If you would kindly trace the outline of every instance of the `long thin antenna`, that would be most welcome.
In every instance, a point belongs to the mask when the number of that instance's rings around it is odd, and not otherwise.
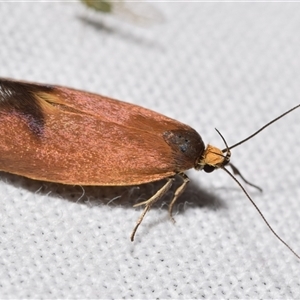
[[[254,133],[248,137],[237,143],[228,148],[223,149],[222,152],[225,152],[234,148],[242,144],[250,139],[266,128],[273,123],[280,119],[294,110],[300,107],[300,104],[297,105],[291,109],[282,114],[276,118],[269,122]]]
[[[253,187],[257,189],[261,192],[262,192],[262,189],[258,186],[252,183],[245,179],[245,178],[241,173],[228,159],[230,158],[231,154],[230,148],[229,148],[227,143],[225,139],[218,129],[216,127],[215,129],[222,139],[226,147],[225,149],[226,149],[227,154],[223,156],[226,163],[228,165],[231,167],[234,174],[235,175],[239,175],[244,182]],[[217,155],[218,155],[218,153],[214,153]],[[225,152],[223,149],[222,152]],[[223,168],[225,165],[224,163]]]
[[[274,230],[268,222],[258,207],[247,192],[240,182],[224,167],[222,167],[223,170],[230,175],[231,178],[238,184],[245,194],[250,201],[258,212],[264,221],[271,231],[276,237],[282,243],[299,259],[300,259],[300,256],[283,240]],[[286,113],[282,115],[268,124],[268,125],[280,118],[294,109],[300,106],[299,104],[298,106],[292,109]],[[263,129],[262,127],[261,131]]]

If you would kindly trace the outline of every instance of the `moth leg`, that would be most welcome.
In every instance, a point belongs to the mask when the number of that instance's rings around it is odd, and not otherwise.
[[[134,241],[135,234],[144,217],[154,203],[159,200],[162,196],[166,194],[167,191],[171,188],[173,180],[173,178],[168,178],[166,184],[161,188],[149,199],[143,202],[138,203],[133,206],[135,207],[145,205],[145,207],[140,217],[137,222],[136,226],[135,226],[131,235],[131,241]]]
[[[250,182],[244,178],[244,177],[237,168],[238,167],[236,167],[230,162],[228,165],[231,167],[234,174],[235,175],[239,175],[242,179],[244,182],[253,187],[257,189],[261,192],[263,192],[262,188],[261,188],[258,186]]]
[[[175,203],[179,197],[184,191],[185,190],[187,185],[189,181],[189,180],[188,176],[184,173],[179,173],[178,175],[182,178],[183,182],[182,183],[176,190],[174,194],[174,196],[170,204],[169,205],[169,214],[171,219],[175,224],[175,220],[172,214],[173,207]]]

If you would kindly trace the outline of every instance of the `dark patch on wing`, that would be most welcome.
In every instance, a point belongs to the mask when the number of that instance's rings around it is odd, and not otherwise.
[[[194,129],[190,128],[191,129],[181,129],[165,131],[163,134],[164,139],[167,143],[172,149],[174,154],[174,158],[179,169],[179,171],[184,169],[188,169],[194,167],[196,163],[202,155],[205,149],[205,146],[203,142],[201,137]]]
[[[38,100],[34,95],[35,93],[40,92],[53,92],[53,87],[10,80],[0,79],[0,110],[5,110],[12,113],[17,115],[25,121],[29,128],[35,135],[42,136],[44,131],[44,127],[45,123],[43,111]]]

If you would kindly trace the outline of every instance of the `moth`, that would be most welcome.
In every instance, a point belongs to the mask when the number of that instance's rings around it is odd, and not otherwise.
[[[0,124],[1,128],[0,145],[0,170],[34,179],[71,185],[92,186],[125,186],[138,185],[165,179],[166,183],[148,200],[134,205],[145,207],[131,235],[132,242],[136,232],[144,217],[154,203],[160,199],[171,188],[174,177],[179,176],[183,181],[175,191],[169,206],[169,213],[172,219],[172,209],[176,201],[184,191],[189,181],[185,171],[192,168],[209,172],[222,168],[235,180],[258,211],[274,235],[299,258],[298,254],[276,234],[247,192],[234,175],[239,175],[246,183],[250,184],[230,161],[231,149],[245,142],[276,121],[300,106],[299,104],[267,124],[247,138],[230,147],[222,137],[226,147],[222,150],[211,145],[205,145],[200,135],[191,127],[161,114],[139,106],[91,93],[70,88],[26,82],[0,78]],[[231,166],[233,174],[225,167]]]

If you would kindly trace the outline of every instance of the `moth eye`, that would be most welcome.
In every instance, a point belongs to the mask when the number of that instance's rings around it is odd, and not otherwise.
[[[205,165],[203,169],[206,173],[210,173],[213,172],[216,168],[213,166],[209,165]]]

